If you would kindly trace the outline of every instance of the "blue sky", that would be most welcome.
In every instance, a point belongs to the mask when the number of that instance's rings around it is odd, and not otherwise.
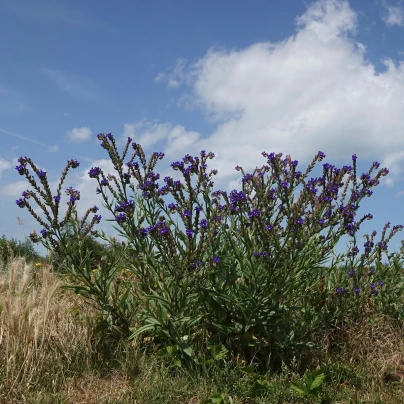
[[[305,167],[319,149],[327,154],[326,161],[340,166],[350,163],[352,153],[358,155],[359,170],[365,171],[375,159],[391,170],[387,180],[374,190],[374,195],[361,203],[360,216],[369,212],[375,217],[364,230],[376,229],[380,235],[384,223],[404,224],[403,210],[404,184],[402,180],[404,155],[404,1],[385,0],[253,1],[175,1],[121,2],[61,0],[0,0],[0,50],[2,57],[0,68],[0,167],[1,233],[19,238],[38,227],[28,214],[15,205],[15,201],[26,187],[14,169],[18,156],[28,155],[56,181],[67,159],[76,158],[82,162],[80,168],[71,178],[72,183],[81,190],[83,207],[94,203],[94,184],[85,177],[90,166],[99,165],[108,169],[106,157],[96,140],[97,132],[112,133],[121,140],[129,135],[145,146],[146,152],[163,151],[166,155],[162,169],[188,152],[193,155],[203,149],[216,152],[211,166],[218,168],[217,186],[229,190],[240,187],[234,167],[239,164],[249,170],[266,163],[260,155],[261,151],[289,153]],[[399,232],[391,246],[398,249],[403,234]],[[17,225],[17,215],[24,221],[24,227]]]

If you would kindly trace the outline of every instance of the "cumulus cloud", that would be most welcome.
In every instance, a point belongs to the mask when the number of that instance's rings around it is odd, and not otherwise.
[[[182,151],[186,151],[188,147],[193,145],[200,137],[200,133],[193,131],[187,131],[183,125],[174,125],[170,123],[159,123],[144,121],[140,122],[131,124],[127,123],[124,126],[124,139],[129,136],[136,142],[140,144],[144,149],[148,149],[160,142],[164,143],[165,153],[168,156],[172,156]]]
[[[390,27],[397,26],[403,27],[404,25],[404,7],[402,3],[401,4],[397,3],[396,5],[389,5],[385,4],[384,7],[384,11],[382,16],[382,20],[386,23],[386,25]]]
[[[78,128],[74,128],[66,133],[66,138],[71,142],[76,143],[80,143],[89,140],[92,134],[92,132],[90,128],[86,127],[82,127]]]
[[[243,49],[219,50],[212,48],[197,62],[182,68],[183,82],[188,90],[185,95],[217,125],[211,136],[204,138],[195,137],[189,149],[215,151],[217,158],[215,162],[221,176],[233,175],[236,163],[252,170],[266,162],[260,155],[263,150],[270,152],[283,152],[307,164],[319,149],[326,153],[329,160],[335,163],[349,163],[351,154],[356,153],[360,159],[382,159],[381,163],[394,162],[390,177],[399,175],[404,158],[400,152],[404,149],[404,60],[396,63],[388,59],[384,60],[385,71],[377,72],[374,66],[366,57],[366,46],[354,40],[359,27],[357,15],[346,0],[320,0],[309,5],[305,13],[296,19],[296,32],[279,43],[260,42]]]

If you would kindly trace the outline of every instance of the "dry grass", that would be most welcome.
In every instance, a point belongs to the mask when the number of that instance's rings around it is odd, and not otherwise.
[[[397,381],[404,382],[404,324],[394,326],[387,317],[380,316],[379,318],[373,320],[372,323],[364,323],[348,332],[348,342],[349,350],[346,352],[344,360],[352,362],[359,357],[361,362],[365,363],[368,371],[379,379],[388,381],[394,374]]]
[[[60,289],[61,282],[52,272],[50,267],[45,265],[34,269],[33,265],[27,265],[23,259],[16,259],[10,264],[8,273],[3,273],[0,278],[0,398],[5,402],[11,402],[13,397],[17,397],[41,386],[52,384],[56,386],[63,382],[73,364],[77,361],[84,362],[88,356],[90,335],[85,319],[84,307],[80,307],[80,301],[72,293],[67,293]]]

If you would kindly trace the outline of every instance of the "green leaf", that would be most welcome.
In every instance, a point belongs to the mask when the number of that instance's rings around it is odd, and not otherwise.
[[[148,324],[146,325],[141,327],[134,332],[129,336],[129,340],[131,340],[133,339],[140,334],[144,332],[153,330],[155,327],[155,325],[153,324]]]
[[[313,381],[310,386],[310,390],[314,390],[320,387],[322,384],[325,376],[324,373],[320,373],[322,374],[317,375]]]
[[[301,387],[294,383],[291,383],[291,389],[292,389],[301,397],[306,397],[308,394],[308,392]]]
[[[224,345],[222,344],[217,344],[219,345],[214,345],[211,349],[212,356],[214,360],[219,361],[219,360],[223,360],[227,357],[228,351]]]

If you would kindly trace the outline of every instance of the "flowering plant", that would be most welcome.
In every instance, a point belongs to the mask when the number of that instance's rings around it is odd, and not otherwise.
[[[250,174],[237,165],[236,170],[242,173],[242,189],[228,192],[213,189],[216,170],[208,170],[208,160],[215,158],[212,152],[201,151],[199,156],[186,155],[183,159],[172,163],[171,168],[183,176],[179,181],[167,175],[159,185],[160,175],[155,170],[157,162],[165,155],[155,151],[147,161],[142,147],[128,138],[121,154],[112,135],[99,134],[98,138],[113,164],[114,173],[106,173],[99,167],[92,167],[87,174],[97,182],[96,193],[101,196],[105,209],[110,212],[120,242],[92,229],[101,219],[95,207],[89,208],[82,222],[77,220],[76,204],[81,195],[71,187],[65,191],[69,198],[67,212],[63,221],[58,219],[62,184],[69,168],[76,168],[79,163],[71,159],[63,173],[56,194],[52,195],[44,172],[37,169],[30,159],[22,157],[16,171],[25,176],[34,189],[24,193],[16,205],[28,209],[43,227],[41,235],[31,234],[32,241],[41,241],[51,248],[64,250],[76,283],[72,289],[95,302],[109,320],[108,324],[132,338],[142,335],[152,336],[154,342],[174,350],[182,360],[200,362],[206,345],[223,344],[233,356],[251,360],[258,359],[263,365],[269,356],[274,366],[279,361],[289,361],[298,351],[313,347],[313,336],[331,329],[347,318],[356,319],[364,316],[370,302],[383,310],[398,313],[397,302],[402,296],[403,288],[400,253],[389,254],[390,272],[381,264],[382,253],[388,254],[387,243],[402,226],[394,226],[387,239],[385,225],[380,242],[374,243],[375,232],[365,236],[364,252],[360,255],[356,235],[363,221],[373,218],[369,213],[356,221],[360,200],[372,195],[372,190],[389,171],[375,162],[358,180],[356,170],[356,155],[352,155],[352,166],[335,167],[326,163],[321,177],[309,177],[315,165],[326,157],[319,151],[304,173],[297,170],[298,162],[283,154],[262,153],[267,163]],[[91,233],[111,242],[119,258],[113,262],[100,263],[97,271],[92,272],[86,256],[76,257],[66,246],[58,230],[68,217],[76,222],[78,235]],[[334,249],[343,234],[351,238],[349,250],[344,254],[335,254]],[[45,219],[36,214],[29,201],[31,197],[41,208]],[[27,166],[38,174],[41,186],[37,185]],[[89,226],[83,227],[90,213],[95,213]],[[132,276],[118,276],[122,268]],[[385,299],[384,292],[388,282],[389,297]],[[378,269],[365,269],[374,263]]]

